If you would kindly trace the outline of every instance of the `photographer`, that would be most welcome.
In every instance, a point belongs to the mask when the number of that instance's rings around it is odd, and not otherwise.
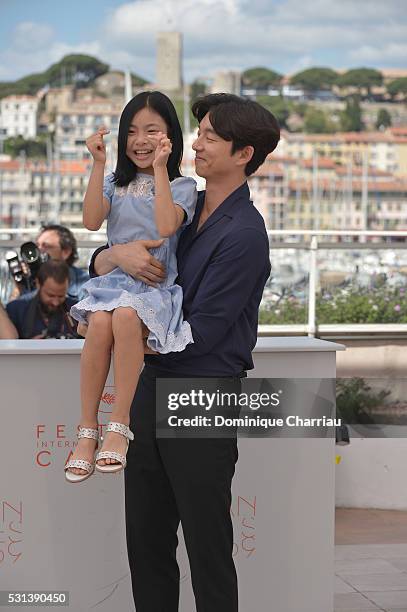
[[[73,265],[78,260],[77,243],[73,233],[65,226],[53,224],[43,226],[36,242],[40,251],[48,254],[51,259],[58,260],[64,260],[69,267],[69,279],[68,296],[77,301],[80,299],[82,285],[89,279],[88,272]]]
[[[63,261],[50,259],[39,267],[36,280],[37,292],[25,294],[8,303],[6,307],[7,313],[15,327],[20,339],[71,338],[77,338],[76,324],[69,315],[70,308],[77,301],[67,296],[69,281],[69,266]]]
[[[50,259],[55,260],[65,261],[69,268],[69,277],[68,296],[76,301],[80,299],[82,285],[89,279],[88,272],[73,265],[78,258],[77,245],[76,240],[72,232],[65,226],[54,224],[42,226],[39,236],[36,241],[36,245],[41,254],[46,254]],[[20,284],[15,286],[10,299],[16,298],[27,293],[33,294],[26,285]],[[25,273],[29,272],[27,264],[23,264],[23,269]]]

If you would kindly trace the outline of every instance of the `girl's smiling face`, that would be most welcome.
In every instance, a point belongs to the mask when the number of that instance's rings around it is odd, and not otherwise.
[[[154,174],[154,170],[152,165],[157,144],[156,137],[160,131],[167,136],[168,129],[165,120],[157,113],[147,106],[136,113],[131,122],[128,133],[126,151],[127,157],[136,165],[139,170],[148,174]]]

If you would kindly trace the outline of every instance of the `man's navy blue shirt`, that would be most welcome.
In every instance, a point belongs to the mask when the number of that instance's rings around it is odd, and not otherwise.
[[[145,355],[145,364],[175,376],[234,376],[253,368],[252,351],[257,339],[258,312],[264,286],[270,274],[269,245],[264,220],[251,201],[248,185],[244,183],[224,200],[197,232],[197,227],[204,202],[205,192],[200,192],[193,221],[181,233],[177,250],[178,272],[177,283],[183,288],[183,318],[191,324],[194,343],[187,346],[184,351],[158,355]],[[91,277],[95,275],[93,265],[100,248],[94,253],[90,268]]]
[[[34,300],[37,301],[38,291],[30,293],[24,294],[9,302],[6,306],[7,314],[14,325],[18,333],[19,339],[23,339],[32,338],[45,332],[47,326],[40,313],[37,306],[35,310],[35,315],[33,318],[32,325],[28,325],[28,320],[29,312],[33,305]],[[62,309],[58,309],[56,314],[58,323],[57,330],[62,334],[66,335],[72,333],[72,329],[68,325],[65,317],[62,316]],[[65,301],[65,305],[67,312],[77,302],[67,296]]]

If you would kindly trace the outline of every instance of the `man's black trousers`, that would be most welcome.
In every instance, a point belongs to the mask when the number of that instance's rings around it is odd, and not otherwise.
[[[230,511],[231,501],[231,483],[238,455],[236,438],[159,439],[155,433],[155,378],[163,376],[151,367],[145,367],[141,375],[131,410],[130,427],[136,437],[129,447],[125,474],[126,528],[128,554],[136,612],[178,612],[180,573],[176,559],[177,531],[181,520],[190,567],[197,612],[238,612],[237,577],[232,557],[233,535]]]

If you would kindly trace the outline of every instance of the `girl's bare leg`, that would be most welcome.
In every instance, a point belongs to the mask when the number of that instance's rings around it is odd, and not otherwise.
[[[135,310],[130,307],[117,307],[114,312],[112,318],[112,323],[114,342],[114,350],[113,354],[115,383],[115,404],[110,420],[128,425],[130,421],[130,408],[133,400],[144,358],[144,352],[141,321]],[[115,451],[125,456],[127,447],[126,438],[115,432],[107,432],[104,438],[103,451]],[[100,465],[118,463],[113,459],[108,458],[97,461]]]
[[[100,401],[110,366],[111,354],[111,349],[113,341],[112,322],[112,312],[98,311],[90,315],[86,338],[81,357],[81,397],[82,409],[80,427],[98,429],[97,415]],[[73,454],[72,459],[81,459],[93,463],[96,444],[95,439],[81,438]],[[69,468],[74,474],[83,474],[87,472],[79,468]]]

